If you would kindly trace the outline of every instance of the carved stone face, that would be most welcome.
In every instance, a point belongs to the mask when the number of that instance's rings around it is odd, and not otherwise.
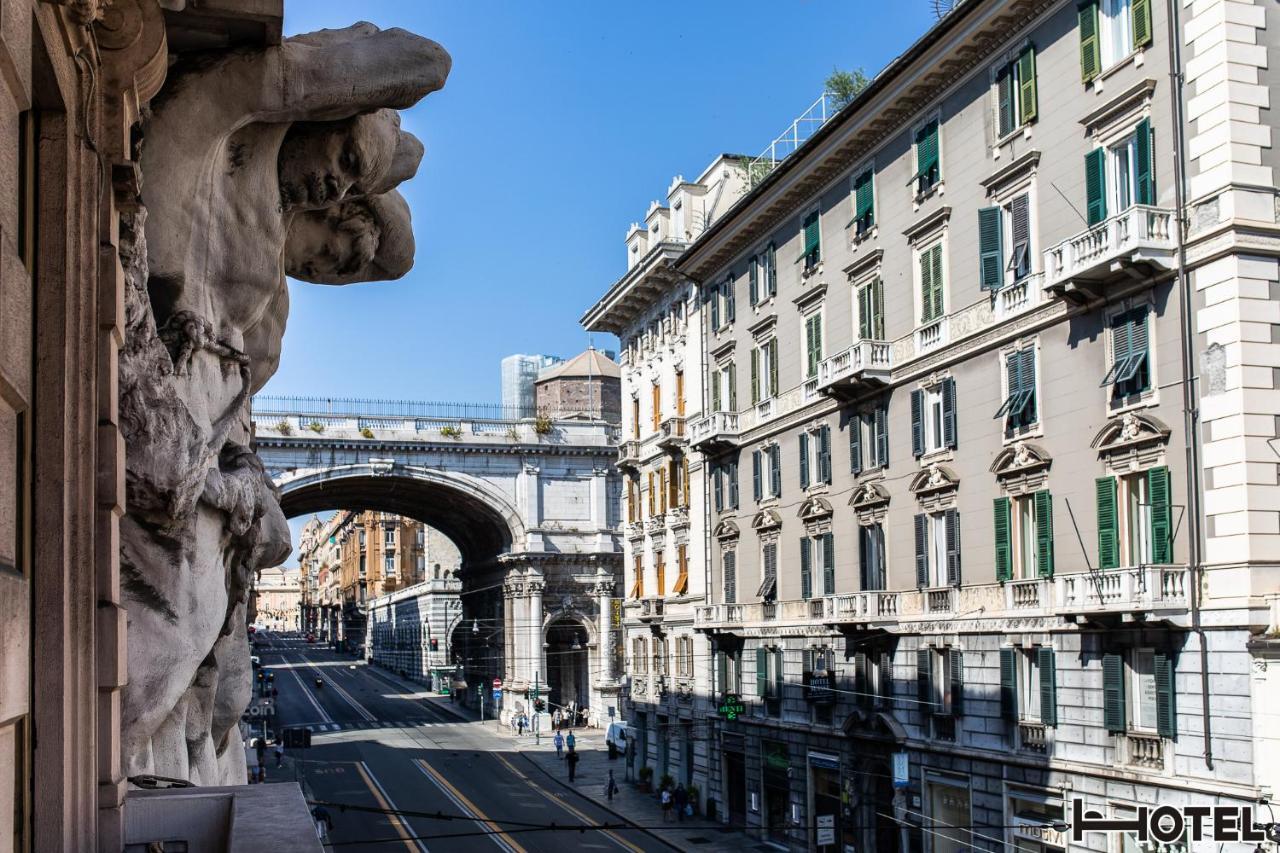
[[[356,201],[317,211],[305,211],[294,218],[285,247],[285,270],[288,275],[308,281],[323,282],[327,279],[340,279],[357,272],[368,265],[374,259],[379,243],[380,229],[366,204]]]
[[[391,169],[400,132],[396,115],[393,111],[384,110],[333,122],[298,122],[291,127],[282,143],[278,158],[278,176],[281,209],[285,211],[325,207],[352,195],[363,194],[380,181]]]

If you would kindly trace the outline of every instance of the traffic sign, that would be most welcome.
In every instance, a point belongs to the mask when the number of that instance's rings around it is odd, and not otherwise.
[[[497,703],[501,701],[502,697],[502,689],[494,689],[492,692],[492,696],[493,702]]]
[[[503,685],[502,679],[495,677],[492,682],[492,686],[495,690],[502,689]]]
[[[817,816],[817,835],[816,842],[818,846],[826,846],[835,844],[835,816],[831,814]]]

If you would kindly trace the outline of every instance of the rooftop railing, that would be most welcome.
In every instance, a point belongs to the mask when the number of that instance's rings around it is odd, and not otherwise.
[[[839,111],[836,94],[826,91],[798,117],[757,156],[746,163],[748,185],[753,187],[765,178],[779,163],[792,154],[832,117]]]

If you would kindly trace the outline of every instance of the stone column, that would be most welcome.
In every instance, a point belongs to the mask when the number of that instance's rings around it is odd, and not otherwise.
[[[503,677],[504,681],[514,681],[518,676],[518,662],[515,654],[516,644],[516,603],[519,592],[518,584],[508,580],[503,582]]]
[[[612,684],[616,677],[613,651],[615,642],[612,625],[611,601],[613,594],[613,581],[598,581],[594,588],[598,609],[598,681],[602,686]]]
[[[542,630],[543,612],[542,596],[546,583],[539,577],[528,583],[529,596],[527,603],[527,624],[528,667],[529,677],[538,676],[539,684],[545,686],[547,676],[543,651],[543,634]]]

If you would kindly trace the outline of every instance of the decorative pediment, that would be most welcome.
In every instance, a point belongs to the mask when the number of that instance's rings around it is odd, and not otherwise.
[[[917,497],[943,491],[956,489],[958,485],[958,477],[948,466],[938,465],[932,465],[917,473],[910,481],[909,488]]]
[[[753,529],[759,531],[781,527],[782,522],[780,514],[774,510],[770,509],[760,510],[753,518],[751,525]]]
[[[1020,441],[1003,449],[995,458],[989,470],[998,477],[1021,475],[1050,466],[1053,461],[1049,453],[1037,445],[1024,441]]]
[[[799,518],[806,521],[814,520],[831,516],[833,512],[832,508],[829,502],[820,497],[812,497],[803,502],[798,513]]]
[[[847,736],[869,736],[905,744],[907,740],[907,733],[904,726],[891,714],[883,711],[871,711],[863,709],[856,709],[846,717],[841,727]]]
[[[1167,440],[1171,430],[1155,417],[1136,412],[1128,412],[1107,422],[1094,438],[1090,445],[1102,455],[1109,455],[1118,451],[1127,451],[1132,448],[1155,444],[1164,444]]]
[[[878,483],[870,481],[860,484],[853,494],[848,504],[857,510],[868,509],[889,503],[890,497],[886,489]]]
[[[726,520],[719,523],[715,528],[713,534],[716,538],[721,540],[733,538],[737,538],[740,532],[738,526],[732,521]]]

